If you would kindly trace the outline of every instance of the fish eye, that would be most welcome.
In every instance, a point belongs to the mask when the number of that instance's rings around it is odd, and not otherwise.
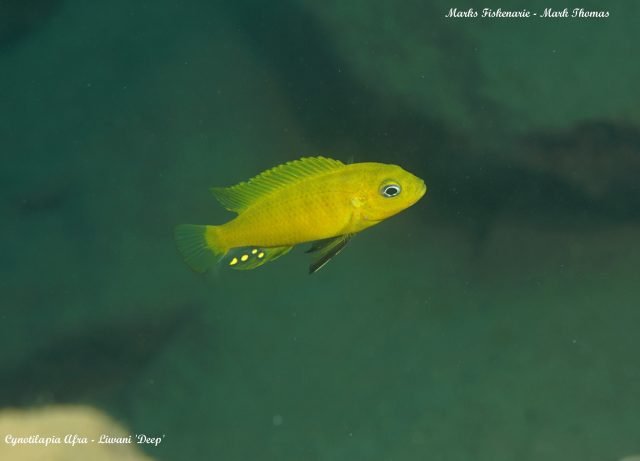
[[[383,185],[380,192],[384,197],[391,198],[396,196],[400,194],[401,190],[400,186],[396,184],[385,184],[387,185]]]

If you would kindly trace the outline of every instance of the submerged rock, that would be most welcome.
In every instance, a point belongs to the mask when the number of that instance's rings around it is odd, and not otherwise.
[[[8,409],[0,412],[0,433],[4,438],[0,448],[0,459],[19,461],[32,461],[46,459],[50,461],[77,461],[90,459],[94,461],[153,461],[136,447],[136,438],[131,438],[131,443],[126,443],[130,434],[121,426],[99,410],[86,406],[51,406],[37,409],[25,410]],[[110,443],[100,443],[101,438],[106,441]]]
[[[61,0],[10,0],[1,2],[2,14],[0,17],[0,49],[6,46],[19,41],[26,37],[35,30],[39,29],[56,11],[62,2]]]
[[[590,121],[577,124],[572,129],[550,131],[533,134],[525,138],[522,159],[529,168],[552,176],[572,186],[590,198],[597,200],[609,198],[610,195],[618,193],[631,202],[640,195],[637,185],[637,179],[640,174],[640,128],[627,123],[607,121]],[[637,206],[637,200],[629,205]]]

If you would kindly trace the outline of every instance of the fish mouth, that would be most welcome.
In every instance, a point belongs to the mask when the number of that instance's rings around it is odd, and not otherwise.
[[[410,206],[416,203],[425,195],[427,191],[427,187],[423,180],[421,184],[416,190],[416,194],[411,202],[409,206]]]
[[[416,201],[423,197],[427,191],[427,187],[424,181],[421,181],[421,185],[419,187],[417,191],[417,197]]]

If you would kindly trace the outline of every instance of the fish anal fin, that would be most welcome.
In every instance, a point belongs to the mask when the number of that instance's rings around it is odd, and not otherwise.
[[[342,251],[352,237],[352,234],[346,234],[336,237],[317,241],[313,243],[311,247],[306,253],[314,253],[315,257],[309,267],[309,273],[312,274],[319,270],[341,251]]]
[[[313,176],[338,169],[345,166],[341,161],[319,156],[317,157],[306,157],[277,166],[258,175],[245,182],[240,183],[231,187],[215,187],[210,190],[216,198],[226,209],[239,213],[245,210],[259,199],[291,184]]]
[[[259,247],[248,246],[231,249],[225,256],[222,264],[237,270],[249,270],[254,269],[274,260],[286,254],[293,248],[292,246],[274,247]]]

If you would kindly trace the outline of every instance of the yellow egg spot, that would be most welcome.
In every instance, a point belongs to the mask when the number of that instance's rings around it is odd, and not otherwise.
[[[264,252],[260,252],[258,255],[258,258],[262,258],[266,255],[265,254]]]
[[[244,262],[248,260],[249,256],[246,254],[241,256],[241,262],[242,260]]]
[[[238,259],[235,257],[230,261],[229,265],[232,266],[238,263]]]
[[[253,249],[251,253],[255,255],[258,251],[257,249]]]

